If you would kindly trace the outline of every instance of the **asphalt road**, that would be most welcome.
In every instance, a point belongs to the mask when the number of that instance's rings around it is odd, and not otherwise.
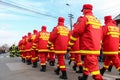
[[[56,69],[55,65],[53,68],[53,66],[49,66],[49,63],[47,66],[47,70],[46,72],[42,72],[38,71],[40,70],[40,65],[37,66],[39,67],[35,68],[32,68],[32,65],[27,65],[26,63],[22,63],[20,57],[11,58],[9,57],[9,53],[4,53],[6,54],[0,54],[0,80],[63,80],[58,78],[60,77],[57,75],[55,75],[54,70],[55,69]],[[106,80],[115,80],[115,78],[120,78],[119,72],[113,67],[112,72],[110,72],[106,71],[103,77]],[[80,75],[83,75],[81,74],[75,73],[72,69],[72,64],[70,65],[69,66],[67,62],[68,62],[66,59],[67,71],[68,79],[66,80],[79,80],[76,78]],[[91,76],[91,74],[88,79],[89,80],[93,80]],[[101,68],[103,65],[103,64],[101,61],[99,65],[100,65]],[[37,63],[39,64],[39,62]]]

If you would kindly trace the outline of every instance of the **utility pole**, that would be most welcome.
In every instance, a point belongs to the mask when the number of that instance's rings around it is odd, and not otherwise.
[[[73,27],[72,22],[73,14],[69,14],[70,22],[70,28],[72,31],[72,25]]]
[[[70,28],[72,31],[72,22],[73,14],[71,12],[71,8],[69,8],[69,12],[68,16],[70,21]],[[66,5],[70,7],[70,4],[66,4]]]

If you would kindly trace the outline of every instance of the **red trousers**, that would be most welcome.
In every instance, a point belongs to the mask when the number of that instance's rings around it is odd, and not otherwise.
[[[70,60],[74,61],[74,64],[79,67],[80,66],[82,66],[81,54],[79,53],[70,53],[71,57],[70,55]]]
[[[93,78],[97,80],[97,79],[102,80],[103,80],[102,75],[100,73],[98,62],[98,56],[96,55],[84,55],[84,62],[83,67],[84,65],[83,71],[84,69],[84,74],[89,75],[89,73],[91,73]]]
[[[116,67],[116,69],[120,68],[120,60],[117,54],[115,55],[106,55],[105,58],[104,64],[105,66],[109,66],[111,63],[112,60],[112,64]],[[108,69],[107,67],[106,69]]]
[[[55,61],[55,53],[53,52],[49,52],[49,55],[50,61]]]
[[[66,71],[65,60],[65,59],[64,55],[66,54],[56,54],[56,55],[58,59],[58,64],[61,71]]]
[[[27,51],[25,54],[26,56],[26,60],[31,60],[31,51]]]
[[[40,65],[46,65],[47,57],[47,53],[49,52],[39,52],[39,55]]]
[[[81,54],[77,53],[75,53],[75,64],[78,66],[82,66]]]
[[[75,59],[75,54],[74,53],[70,53],[70,60],[74,61]]]
[[[38,59],[38,55],[36,51],[37,50],[33,50],[31,51],[31,55],[32,59],[31,57],[32,62],[36,62]]]

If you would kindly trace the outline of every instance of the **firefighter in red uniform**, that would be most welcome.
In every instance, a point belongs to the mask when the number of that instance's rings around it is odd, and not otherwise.
[[[54,45],[52,43],[52,45],[49,52],[49,62],[50,66],[54,66],[55,64],[55,56],[54,49]]]
[[[103,75],[106,70],[107,68],[108,70],[108,66],[109,67],[111,60],[114,66],[115,64],[116,69],[120,71],[120,60],[118,56],[118,52],[119,42],[119,27],[116,26],[112,21],[113,21],[111,16],[105,16],[104,18],[105,22],[105,26],[102,27],[103,31],[103,39],[102,43],[103,53],[105,56],[104,66],[103,67],[100,71],[102,75]]]
[[[113,64],[111,60],[111,63],[108,69],[109,72],[113,71],[112,70]],[[116,25],[117,25],[115,20],[111,21]],[[120,40],[120,37],[119,38]],[[118,55],[119,57],[119,54]]]
[[[79,17],[76,23],[75,22],[73,33],[70,39],[71,39],[70,42],[71,43],[74,45],[74,44],[78,37],[80,37],[80,52],[83,56],[84,55],[83,73],[83,75],[82,77],[80,76],[79,75],[78,80],[87,80],[89,73],[91,73],[92,77],[96,80],[103,80],[102,75],[101,76],[98,64],[98,56],[100,53],[100,49],[101,33],[102,33],[101,24],[99,20],[95,17],[94,16],[92,12],[92,8],[93,8],[91,4],[84,4],[83,7],[84,8],[80,11],[82,11],[84,16]],[[73,47],[71,45],[69,46]],[[70,49],[69,47],[68,50]]]
[[[28,31],[28,35],[26,39],[26,43],[25,47],[26,45],[25,49],[26,53],[26,57],[27,65],[30,65],[31,63],[31,52],[32,48],[31,35],[33,35],[29,32]]]
[[[32,57],[31,60],[33,64],[33,66],[31,67],[36,68],[37,67],[38,55],[36,49],[36,47],[34,45],[34,41],[38,33],[38,31],[37,30],[33,30],[33,33],[31,37],[32,42],[31,40],[32,44],[32,46],[31,57]]]
[[[72,44],[73,46],[71,49],[70,53],[71,57],[70,55],[70,61],[74,61],[73,70],[75,70],[77,74],[78,73],[82,73],[83,71],[82,63],[80,51],[79,41],[80,43],[79,38],[77,38],[76,43],[75,41],[74,45],[70,42],[67,43],[71,46]],[[79,68],[79,70],[77,72],[76,69],[78,66]]]
[[[22,37],[22,42],[21,40],[19,46],[20,44],[20,49],[21,55],[20,53],[22,60],[22,62],[25,63],[26,59],[26,53],[25,49],[26,41],[27,36],[26,35]]]
[[[23,47],[22,42],[24,38],[24,35],[20,41],[19,40],[18,47],[20,51],[20,55],[22,62],[25,62],[25,58],[23,58]]]
[[[47,47],[47,45],[49,37],[50,34],[46,31],[46,26],[42,26],[41,28],[41,32],[40,30],[39,35],[38,33],[35,39],[35,43],[38,44],[37,49],[38,47],[38,52],[40,59],[40,64],[42,68],[41,67],[40,71],[45,72],[46,70],[46,62],[47,58],[46,60],[48,52],[49,51]]]
[[[58,25],[56,27],[55,26],[53,30],[50,34],[49,43],[48,41],[48,46],[51,46],[53,42],[55,53],[58,59],[58,66],[56,70],[55,69],[56,74],[59,74],[60,69],[62,73],[63,74],[59,77],[62,79],[67,79],[66,68],[65,64],[65,60],[64,56],[66,53],[67,47],[69,36],[68,37],[69,33],[69,29],[65,26],[64,25],[64,18],[63,17],[59,17],[58,20]]]

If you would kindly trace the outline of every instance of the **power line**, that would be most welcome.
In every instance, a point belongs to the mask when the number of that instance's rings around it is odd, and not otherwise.
[[[5,2],[0,0],[0,3],[4,5],[8,6],[19,9],[27,11],[38,14],[49,17],[54,18],[56,19],[57,17],[50,15],[41,13],[33,10],[29,9],[19,6],[9,3]]]

